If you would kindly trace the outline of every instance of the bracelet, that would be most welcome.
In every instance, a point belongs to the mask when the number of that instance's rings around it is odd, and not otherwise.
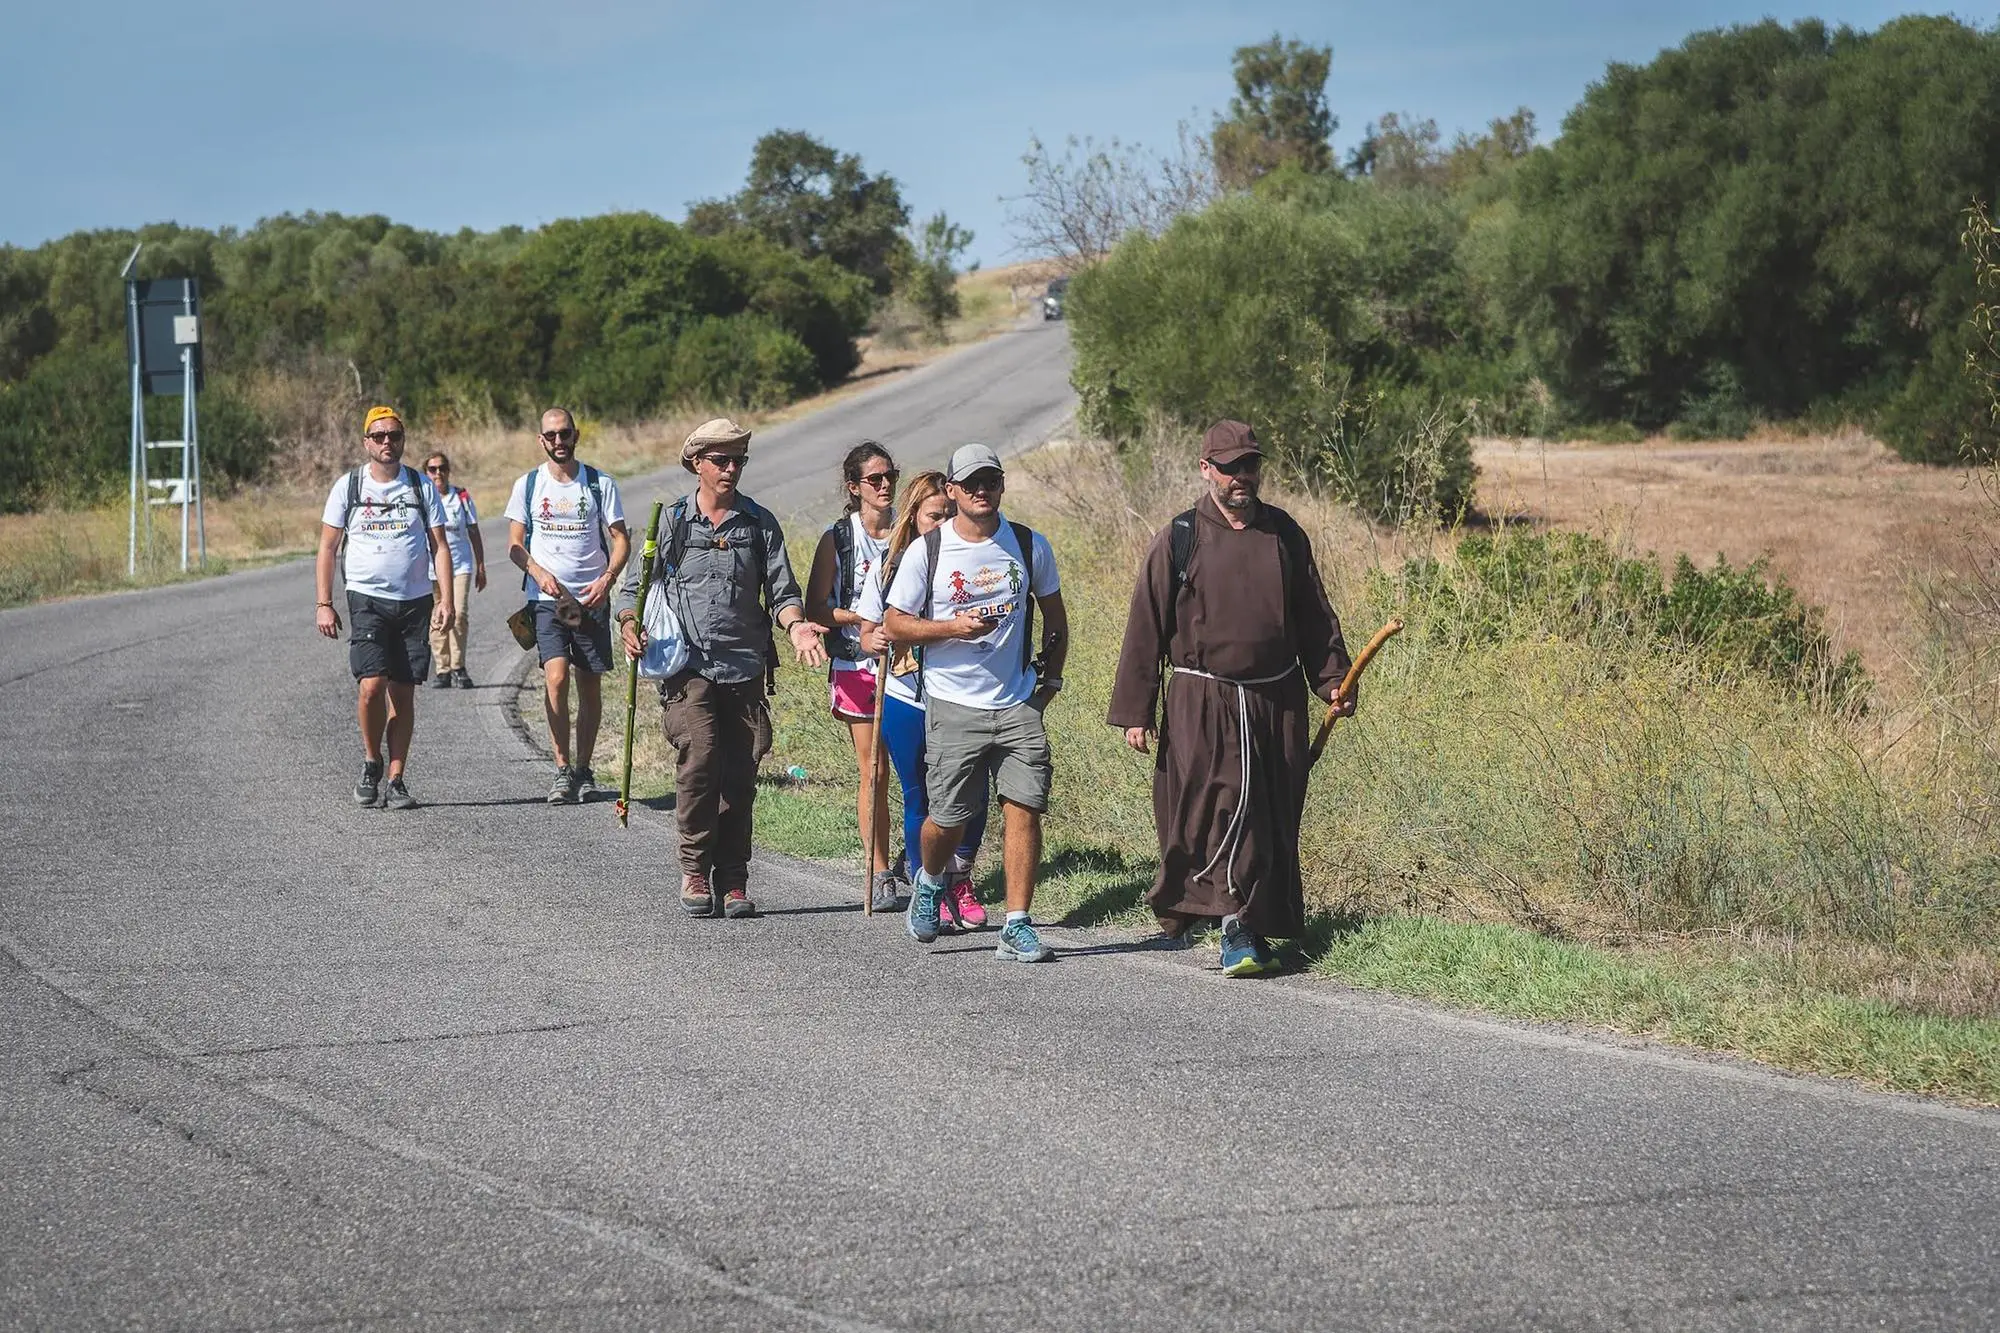
[[[326,607],[330,608],[334,606],[334,603],[330,601],[316,601],[316,607]]]

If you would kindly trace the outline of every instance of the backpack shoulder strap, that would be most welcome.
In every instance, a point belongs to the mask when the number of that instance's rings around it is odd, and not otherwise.
[[[1161,648],[1164,659],[1177,631],[1178,600],[1189,579],[1189,570],[1198,535],[1198,527],[1195,509],[1191,508],[1177,515],[1171,522],[1168,536],[1169,546],[1170,590],[1166,608]]]
[[[668,540],[660,558],[662,564],[660,572],[667,578],[676,577],[680,565],[684,557],[691,530],[691,522],[686,496],[676,501],[669,512],[668,521]]]
[[[941,544],[944,524],[940,523],[924,535],[927,569],[925,581],[922,618],[931,619],[934,607],[934,587],[941,550]]]
[[[363,471],[366,464],[355,467],[349,472],[347,478],[347,513],[343,525],[344,529],[350,525],[354,511],[360,507]]]
[[[855,544],[852,513],[844,513],[827,529],[832,535],[836,563],[835,582],[830,604],[837,609],[847,609],[851,595],[855,555]]]
[[[1033,532],[1027,525],[1010,521],[1009,526],[1020,549],[1023,567],[1023,595],[1022,600],[1025,616],[1022,632],[1022,667],[1024,671],[1034,664],[1034,628],[1035,614]]]

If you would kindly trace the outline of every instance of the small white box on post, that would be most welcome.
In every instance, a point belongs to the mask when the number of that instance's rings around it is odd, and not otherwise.
[[[175,344],[181,346],[193,345],[199,343],[199,315],[180,315],[173,318],[173,336]]]

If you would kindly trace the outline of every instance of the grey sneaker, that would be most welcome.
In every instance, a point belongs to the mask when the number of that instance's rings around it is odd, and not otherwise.
[[[912,886],[911,898],[906,913],[906,932],[920,943],[930,944],[936,940],[940,929],[939,897],[943,888],[931,881],[920,871]]]
[[[875,873],[871,889],[872,907],[875,912],[895,912],[902,906],[901,882],[890,869]]]
[[[409,792],[402,777],[398,776],[390,779],[385,785],[383,802],[386,807],[392,809],[409,809],[417,804]]]
[[[587,802],[597,789],[594,774],[589,766],[572,769],[572,775],[576,790],[575,801],[579,803]]]
[[[547,803],[551,805],[575,803],[580,799],[576,779],[570,767],[565,765],[558,768],[547,798]]]
[[[357,805],[369,807],[376,805],[380,795],[380,783],[384,767],[383,761],[364,761],[361,774],[355,785],[353,799]]]
[[[1006,924],[1000,933],[995,953],[1000,960],[1035,963],[1053,960],[1056,956],[1053,950],[1043,944],[1030,921],[1022,920]]]

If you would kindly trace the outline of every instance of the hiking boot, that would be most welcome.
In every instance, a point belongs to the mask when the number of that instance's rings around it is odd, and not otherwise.
[[[960,876],[951,882],[942,898],[942,906],[951,917],[956,928],[965,931],[976,931],[987,925],[987,913],[977,899],[969,876]]]
[[[580,799],[575,776],[570,767],[564,764],[558,768],[547,797],[547,804],[554,805],[576,803]]]
[[[743,888],[735,888],[728,891],[722,901],[722,915],[731,919],[742,919],[756,916],[756,906]]]
[[[940,930],[939,899],[943,891],[942,886],[930,881],[924,872],[920,871],[912,885],[911,897],[906,913],[906,932],[920,943],[930,944],[936,940]]]
[[[432,689],[451,689],[454,683],[451,671],[440,671],[430,682]]]
[[[1263,960],[1258,954],[1256,938],[1233,922],[1223,930],[1221,944],[1221,969],[1227,976],[1242,977],[1259,975],[1266,970]]]
[[[364,761],[361,774],[354,787],[353,798],[356,804],[365,807],[371,807],[378,803],[380,792],[380,783],[384,767],[383,761],[378,760],[373,761]]]
[[[1055,952],[1043,943],[1029,920],[1023,919],[1006,924],[1001,931],[994,955],[1001,960],[1035,963],[1054,960]]]
[[[885,870],[875,873],[871,886],[871,905],[873,912],[896,912],[901,905],[900,882],[891,870]]]
[[[578,804],[586,802],[596,790],[594,775],[590,767],[586,766],[571,770],[576,791],[575,800]]]
[[[402,776],[399,775],[388,780],[384,790],[383,803],[386,808],[399,810],[412,808],[417,804],[409,792]]]
[[[681,892],[681,904],[688,915],[696,917],[708,917],[714,914],[715,897],[706,875],[698,874],[684,874]]]
[[[462,689],[474,689],[474,684],[465,668],[460,667],[453,672],[456,687]]]

